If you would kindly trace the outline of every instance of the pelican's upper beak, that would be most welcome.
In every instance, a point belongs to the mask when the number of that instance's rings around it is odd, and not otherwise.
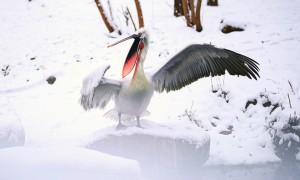
[[[139,36],[135,34],[134,34],[130,36],[116,42],[112,44],[108,45],[108,48],[116,45],[130,39],[134,38],[138,38]]]
[[[141,41],[140,37],[141,35],[142,34],[135,35],[137,34],[134,34],[130,36],[114,43],[108,46],[108,48],[118,44],[125,41],[133,38],[134,40],[134,41],[130,49],[125,61],[122,72],[122,76],[123,78],[129,74],[133,69],[135,65],[139,59],[139,45]]]

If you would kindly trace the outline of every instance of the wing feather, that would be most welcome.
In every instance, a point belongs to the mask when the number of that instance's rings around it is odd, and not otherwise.
[[[105,72],[111,67],[109,65],[105,66],[104,66],[97,69],[91,73],[84,79],[81,91],[81,95],[79,101],[85,110],[88,110],[94,108],[104,108],[110,100],[114,100],[115,98],[119,93],[120,89],[122,85],[122,83],[123,82],[105,78],[104,77]]]
[[[252,59],[245,56],[229,50],[217,48],[211,45],[203,44],[205,45],[195,44],[187,47],[177,54],[172,58],[152,76],[152,81],[155,87],[156,91],[161,92],[165,90],[168,92],[172,90],[177,90],[199,79],[200,78],[212,76],[212,77],[217,76],[224,75],[226,71],[231,75],[235,75],[246,76],[251,79],[259,77],[258,71],[259,71],[258,63]]]

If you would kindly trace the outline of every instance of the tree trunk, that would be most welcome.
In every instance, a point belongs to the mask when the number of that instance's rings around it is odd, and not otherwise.
[[[218,0],[207,0],[207,5],[210,6],[218,6]]]
[[[197,0],[196,15],[196,19],[195,17],[196,23],[196,31],[201,32],[203,28],[202,29],[201,21],[200,17],[201,7],[202,0]]]
[[[190,22],[190,17],[189,13],[188,4],[187,0],[182,0],[182,2],[183,10],[186,21],[186,23],[188,27],[192,27],[191,20]]]
[[[106,26],[110,33],[115,31],[114,27],[113,26],[110,21],[109,22],[107,15],[106,17],[106,13],[105,13],[100,1],[101,0],[95,0],[95,2],[99,11],[104,22]]]
[[[135,0],[136,9],[137,11],[139,24],[139,28],[140,28],[144,27],[144,23],[142,11],[141,6],[139,0]]]
[[[182,0],[174,0],[174,16],[176,17],[183,16],[183,11]]]
[[[195,9],[194,4],[194,0],[189,0],[190,10],[191,10],[192,22],[191,20],[192,25],[195,25],[196,24]]]

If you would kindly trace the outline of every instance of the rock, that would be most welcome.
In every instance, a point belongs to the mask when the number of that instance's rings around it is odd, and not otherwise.
[[[52,83],[53,85],[56,80],[56,77],[52,76],[48,77],[47,80],[48,84],[52,85]]]
[[[207,3],[208,6],[218,6],[218,0],[208,0]]]
[[[250,106],[249,105],[253,104],[251,105],[256,105],[257,103],[257,99],[252,99],[254,100],[248,100],[245,106],[245,110],[246,109]]]
[[[140,163],[142,170],[150,171],[154,169],[166,169],[170,170],[183,169],[188,169],[201,166],[205,162],[206,162],[209,156],[210,144],[210,139],[208,134],[199,128],[191,129],[177,129],[173,127],[162,126],[160,127],[148,127],[143,129],[135,127],[128,127],[124,130],[116,130],[113,128],[99,131],[94,134],[91,142],[87,146],[87,148],[110,154],[122,157],[136,160]]]
[[[221,30],[222,32],[226,34],[237,31],[244,31],[244,29],[239,27],[235,27],[230,25],[225,25]]]
[[[239,23],[232,21],[230,21],[222,19],[220,23],[221,23],[220,25],[220,29],[222,32],[226,34],[237,31],[244,31],[244,30],[246,26],[245,24]]]

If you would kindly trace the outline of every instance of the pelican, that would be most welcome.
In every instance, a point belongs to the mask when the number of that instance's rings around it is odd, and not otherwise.
[[[137,127],[141,127],[140,118],[146,111],[155,90],[159,93],[179,90],[188,85],[201,78],[224,75],[226,70],[231,75],[246,76],[251,79],[253,78],[256,80],[259,75],[258,63],[252,59],[237,53],[230,50],[218,48],[207,44],[193,44],[183,49],[168,61],[151,76],[147,77],[145,74],[143,65],[149,48],[149,35],[147,29],[141,28],[137,32],[130,36],[108,46],[111,47],[127,40],[134,39],[133,43],[126,58],[122,72],[122,80],[115,80],[104,77],[105,73],[111,67],[108,65],[101,67],[90,74],[83,80],[83,85],[81,91],[81,96],[79,101],[85,110],[96,108],[103,109],[111,99],[115,104],[114,110],[117,114],[118,122],[117,129],[124,127],[121,120],[121,115],[126,115],[132,117],[136,117],[137,123]],[[125,78],[134,68],[134,72],[131,79]]]

